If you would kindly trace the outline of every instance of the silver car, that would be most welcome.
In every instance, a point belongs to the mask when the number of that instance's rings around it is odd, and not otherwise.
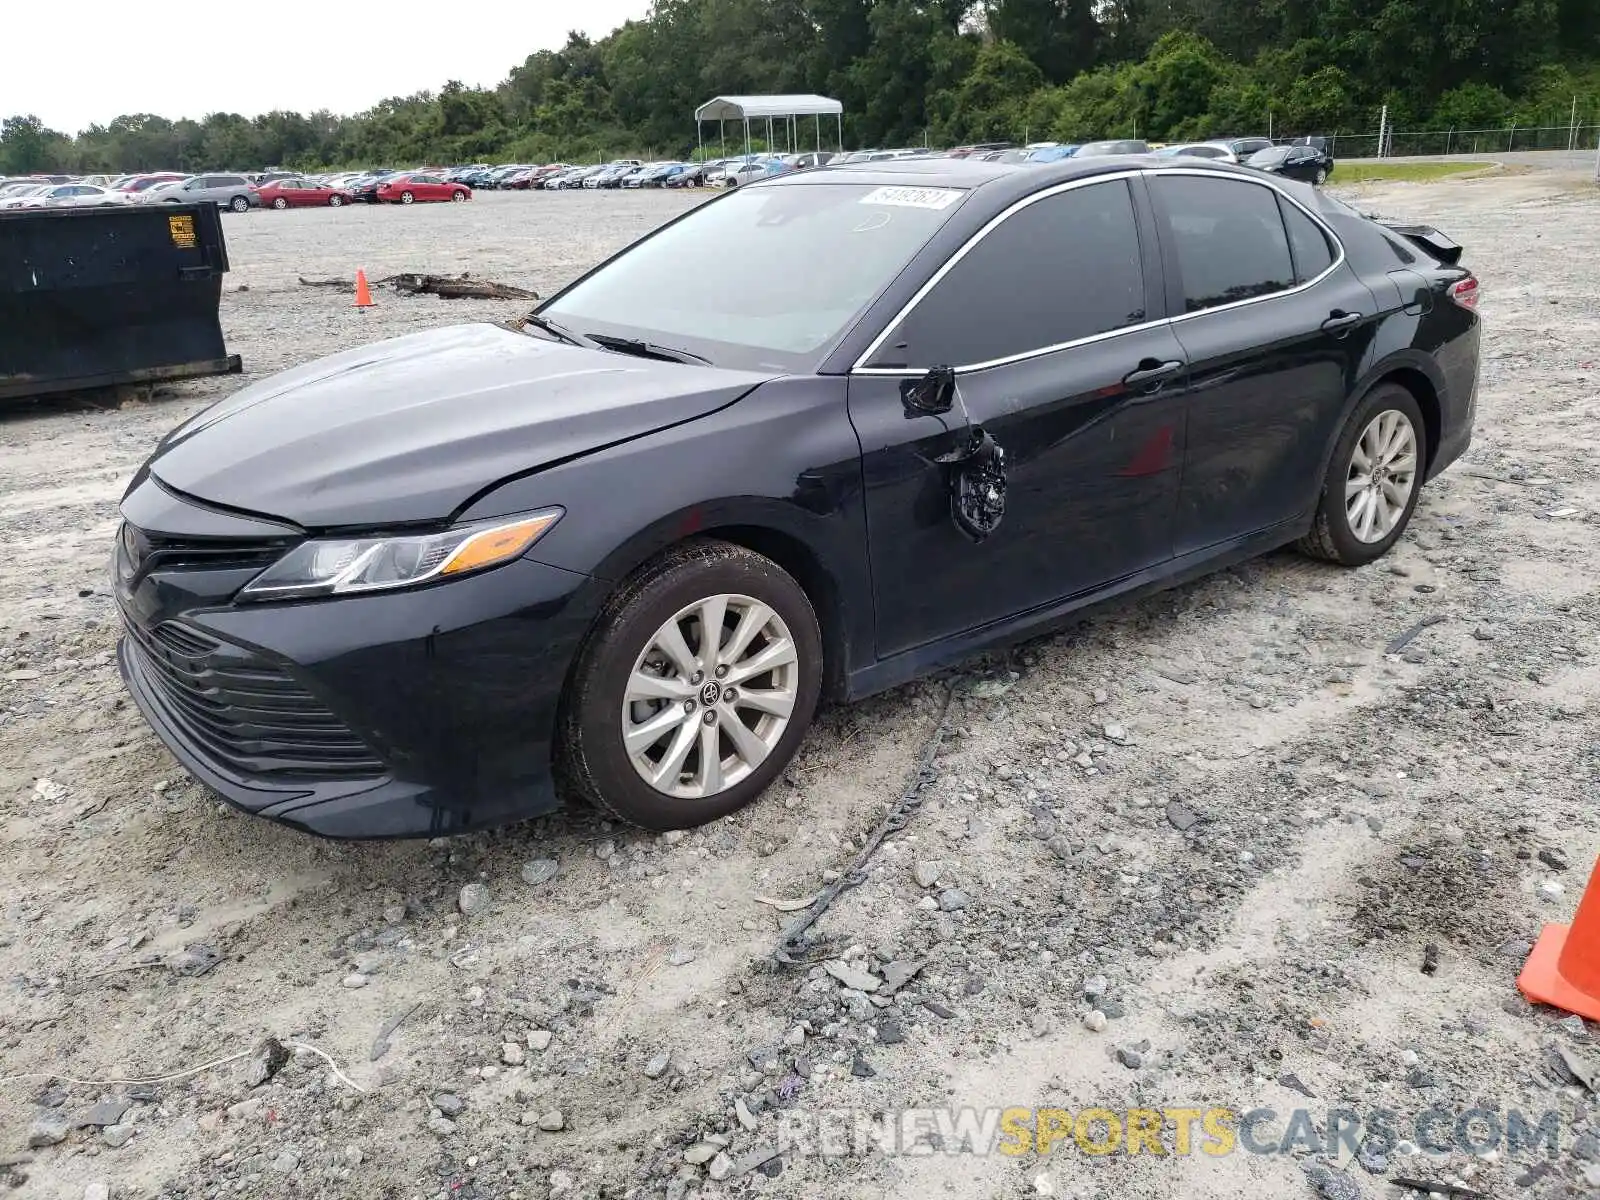
[[[257,189],[242,176],[215,174],[195,176],[172,188],[162,190],[158,195],[151,197],[151,202],[186,203],[210,200],[223,207],[242,213],[253,207],[261,207]]]

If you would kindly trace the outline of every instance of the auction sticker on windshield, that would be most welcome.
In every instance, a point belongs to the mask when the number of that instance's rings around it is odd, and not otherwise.
[[[962,194],[961,190],[926,187],[891,186],[878,188],[861,198],[860,204],[883,205],[941,210],[956,202]]]

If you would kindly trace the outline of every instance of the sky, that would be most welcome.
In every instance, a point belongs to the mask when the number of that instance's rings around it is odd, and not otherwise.
[[[124,0],[8,0],[3,22],[6,51],[0,62],[0,116],[35,113],[48,127],[71,134],[126,113],[148,112],[174,119],[224,111],[250,116],[275,109],[355,113],[385,98],[438,87],[451,78],[470,85],[495,86],[533,51],[559,48],[573,28],[597,40],[625,21],[645,16],[650,0],[228,0],[203,4],[155,5]]]

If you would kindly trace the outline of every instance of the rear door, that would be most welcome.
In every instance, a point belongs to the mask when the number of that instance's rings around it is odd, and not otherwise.
[[[1021,202],[966,244],[871,347],[850,377],[848,408],[862,445],[870,548],[878,614],[878,652],[885,657],[1100,588],[1168,559],[1184,440],[1183,353],[1164,317],[1159,261],[1142,181],[1133,172],[1053,187]],[[982,429],[1004,451],[1007,491],[1003,521],[985,540],[974,542],[952,518],[952,494],[963,468],[950,462]],[[955,366],[959,388],[952,412],[932,416],[907,408],[901,390],[938,364]]]
[[[1276,187],[1244,177],[1211,172],[1174,170],[1150,173],[1150,187],[1161,229],[1174,331],[1189,363],[1188,440],[1175,534],[1176,554],[1200,551],[1301,517],[1316,495],[1324,456],[1371,344],[1379,307],[1327,229]]]

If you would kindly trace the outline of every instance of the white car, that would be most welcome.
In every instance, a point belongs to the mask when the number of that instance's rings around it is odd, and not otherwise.
[[[1168,145],[1155,152],[1159,157],[1192,157],[1237,164],[1241,161],[1228,143],[1218,142],[1188,143]]]
[[[14,209],[28,206],[27,202],[44,192],[52,189],[58,185],[47,184],[15,185],[8,187],[0,197],[0,209]]]
[[[99,207],[120,206],[128,203],[130,199],[126,195],[101,186],[84,183],[73,183],[54,186],[27,198],[21,206],[26,208]]]

